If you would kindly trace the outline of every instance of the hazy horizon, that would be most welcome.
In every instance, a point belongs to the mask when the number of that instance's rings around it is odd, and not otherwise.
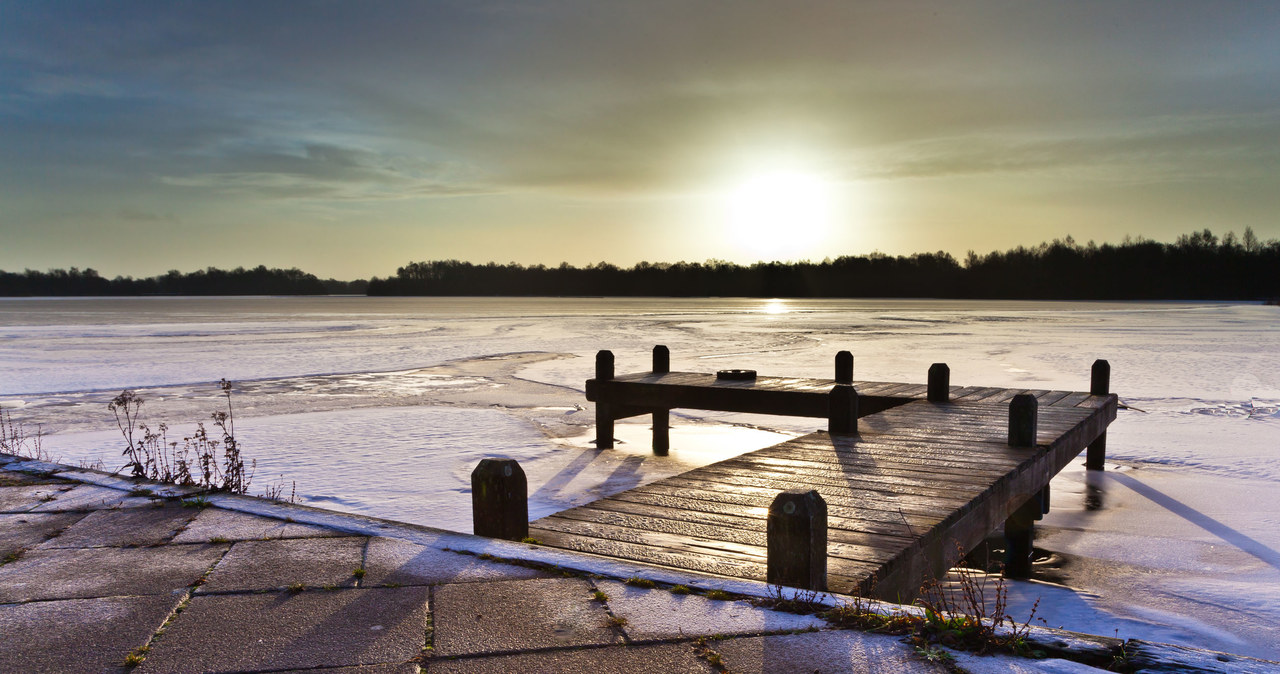
[[[769,4],[564,2],[343,3],[285,6],[246,3],[4,3],[0,56],[0,270],[91,267],[108,276],[262,264],[342,279],[385,276],[409,261],[439,259],[547,265],[725,260],[737,263],[944,251],[960,257],[1065,237],[1117,244],[1126,234],[1163,241],[1207,227],[1219,235],[1252,227],[1260,239],[1280,238],[1280,145],[1280,5],[1174,2],[774,3]]]

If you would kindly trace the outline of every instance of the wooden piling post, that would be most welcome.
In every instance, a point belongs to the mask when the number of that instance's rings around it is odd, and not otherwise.
[[[670,372],[670,352],[667,346],[663,345],[657,345],[653,347],[652,362],[652,372],[655,374],[664,374]]]
[[[835,381],[839,384],[853,384],[854,360],[851,352],[842,350],[837,353],[835,359]]]
[[[668,456],[670,447],[670,417],[669,410],[655,410],[652,414],[652,449],[655,456]]]
[[[818,591],[827,590],[827,505],[817,490],[787,490],[775,497],[769,509],[767,519],[767,566],[766,579],[768,583]]]
[[[1109,395],[1110,366],[1108,361],[1099,359],[1094,362],[1091,371],[1091,380],[1090,393],[1094,395]],[[1105,430],[1087,447],[1086,460],[1086,470],[1105,470],[1106,434]]]
[[[471,473],[473,516],[473,530],[476,535],[517,541],[528,537],[527,479],[517,460],[501,458],[484,458]]]
[[[858,395],[856,389],[850,385],[838,384],[832,388],[829,394],[828,430],[829,434],[857,434],[858,405]]]
[[[611,407],[608,403],[596,403],[596,449],[614,448],[614,420]],[[601,381],[614,379],[614,356],[611,351],[602,350],[597,353],[595,368],[595,379]]]
[[[933,363],[928,370],[928,377],[927,400],[931,402],[949,402],[949,366],[945,363]]]
[[[1033,553],[1034,523],[1041,511],[1041,501],[1037,496],[1028,500],[1006,519],[1004,526],[1004,535],[1006,546],[1005,562],[1003,572],[1005,577],[1021,579],[1028,578],[1031,574]]]
[[[1036,446],[1038,413],[1038,404],[1036,398],[1029,394],[1018,394],[1011,400],[1009,408],[1008,445],[1015,447],[1032,447]]]

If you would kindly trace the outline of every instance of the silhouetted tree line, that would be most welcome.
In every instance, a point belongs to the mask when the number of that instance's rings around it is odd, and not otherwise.
[[[594,296],[882,297],[995,298],[1024,299],[1189,299],[1256,300],[1280,298],[1280,240],[1259,241],[1250,228],[1239,238],[1232,232],[1220,238],[1207,229],[1165,243],[1127,237],[1119,244],[1078,244],[1072,237],[983,255],[970,251],[962,263],[946,252],[894,256],[878,253],[808,262],[762,262],[744,266],[724,261],[661,263],[642,262],[627,269],[603,262],[585,267],[507,264],[476,264],[454,260],[409,263],[389,278],[353,281],[323,280],[297,269],[207,269],[185,274],[175,271],[149,278],[102,277],[94,269],[0,272],[0,296],[215,295],[308,295],[325,294],[503,296]]]
[[[22,273],[0,272],[0,296],[117,296],[165,294],[170,295],[307,295],[352,293],[363,294],[368,286],[365,280],[346,282],[333,279],[323,280],[298,269],[269,269],[263,265],[252,269],[238,267],[230,271],[212,267],[185,274],[176,270],[170,271],[163,275],[138,279],[123,276],[107,279],[91,268],[83,270],[73,267],[68,270],[56,269],[45,272],[27,270]]]
[[[1013,298],[1017,299],[1189,299],[1254,300],[1280,297],[1280,241],[1259,241],[1250,228],[1239,238],[1232,232],[1219,239],[1208,229],[1179,237],[1173,244],[1126,237],[1121,244],[1079,244],[1072,238],[980,255],[970,251],[962,264],[946,252],[893,256],[877,253],[864,256],[845,256],[820,262],[760,263],[745,266],[718,260],[701,263],[641,263],[626,269],[604,262],[584,267],[506,264],[475,264],[454,260],[414,262],[398,269],[395,276],[368,282],[369,295],[652,296]]]

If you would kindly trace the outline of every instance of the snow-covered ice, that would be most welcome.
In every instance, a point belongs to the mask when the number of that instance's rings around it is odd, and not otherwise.
[[[1053,481],[1054,509],[1038,526],[1037,547],[1053,552],[1053,576],[1064,583],[1011,583],[1015,616],[1041,597],[1038,613],[1048,624],[1086,632],[1173,642],[1280,659],[1280,331],[1280,308],[1220,303],[971,302],[882,300],[387,298],[314,298],[0,299],[0,403],[17,421],[49,430],[44,446],[65,462],[98,459],[118,467],[121,444],[105,403],[126,386],[141,392],[149,422],[167,421],[180,431],[219,407],[218,378],[236,381],[237,436],[258,465],[258,488],[284,475],[308,504],[469,531],[468,473],[481,456],[517,457],[529,476],[534,517],[821,427],[817,420],[680,411],[673,414],[672,453],[663,459],[647,451],[647,425],[642,418],[618,424],[619,448],[595,451],[589,443],[592,413],[581,392],[596,349],[613,349],[620,372],[646,370],[653,343],[671,347],[673,369],[707,371],[741,366],[777,375],[830,376],[835,351],[853,351],[858,379],[922,382],[931,362],[948,362],[953,383],[1084,390],[1095,357],[1112,363],[1112,388],[1128,406],[1109,430],[1109,471],[1090,474],[1075,464]]]

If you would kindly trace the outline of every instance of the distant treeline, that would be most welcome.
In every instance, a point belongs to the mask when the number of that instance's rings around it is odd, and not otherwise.
[[[845,256],[820,262],[758,263],[747,266],[716,260],[700,263],[641,263],[626,269],[605,262],[584,267],[505,264],[475,264],[453,260],[409,263],[391,277],[368,282],[369,295],[656,296],[1005,298],[1014,299],[1187,299],[1254,300],[1280,297],[1280,241],[1259,241],[1249,228],[1241,238],[1231,232],[1220,239],[1208,229],[1179,237],[1173,244],[1126,237],[1122,244],[1079,244],[1071,238],[982,255],[970,251],[962,263],[946,252],[893,256],[877,253],[864,256]]]
[[[409,263],[390,278],[352,281],[323,280],[297,269],[207,269],[186,274],[176,271],[145,279],[127,277],[103,278],[94,269],[0,272],[0,296],[137,295],[309,295],[326,294],[500,296],[727,296],[750,297],[909,297],[1047,299],[1182,299],[1261,300],[1280,298],[1280,240],[1259,241],[1250,228],[1239,238],[1233,232],[1219,238],[1208,229],[1179,237],[1173,244],[1126,237],[1121,244],[1079,244],[1071,238],[981,255],[970,251],[963,262],[944,252],[894,256],[878,253],[808,262],[761,262],[746,266],[718,260],[701,263],[641,263],[626,269],[605,262],[584,267],[507,264],[476,264],[454,260]]]
[[[251,269],[221,270],[213,267],[185,274],[175,270],[159,276],[138,279],[119,276],[108,280],[92,268],[81,270],[74,267],[68,270],[57,269],[44,272],[27,270],[22,273],[0,272],[0,296],[121,296],[144,295],[291,295],[364,294],[368,282],[363,280],[348,282],[333,279],[323,280],[298,269],[268,269],[264,265]]]

